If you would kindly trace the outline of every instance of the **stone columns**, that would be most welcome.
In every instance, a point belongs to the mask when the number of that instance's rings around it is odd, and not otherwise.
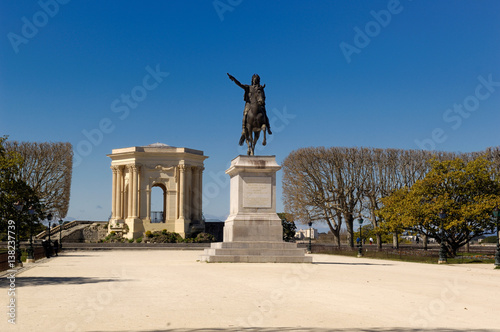
[[[136,219],[141,217],[141,201],[142,197],[141,192],[141,165],[137,165],[136,168],[137,188],[135,188],[136,195],[135,206],[136,206],[135,215]]]
[[[184,190],[184,195],[185,199],[184,204],[184,214],[186,219],[188,220],[192,220],[193,215],[192,202],[192,191],[193,171],[193,167],[187,165],[186,169],[186,173]]]
[[[124,198],[123,191],[123,185],[124,181],[123,176],[123,170],[121,166],[117,166],[117,181],[116,186],[117,184],[116,193],[117,197],[116,204],[116,218],[118,219],[122,219],[124,218],[123,207],[123,202]]]
[[[132,205],[133,197],[132,199],[133,188],[132,165],[127,165],[128,175],[128,179],[127,198],[127,218],[130,218],[132,215]]]
[[[122,206],[123,196],[122,189],[123,177],[122,166],[111,166],[113,174],[112,187],[112,219],[119,220],[123,218]]]
[[[117,213],[117,208],[116,210],[117,202],[117,181],[117,173],[118,171],[116,166],[111,166],[112,171],[113,175],[112,182],[112,219],[116,219]]]
[[[151,221],[151,189],[146,189],[146,220]]]
[[[185,204],[184,194],[185,190],[185,178],[186,166],[184,165],[179,165],[179,187],[178,194],[179,198],[178,203],[179,201],[178,210],[178,219],[180,220],[184,220],[185,218],[184,214],[185,214],[184,204]]]
[[[132,172],[132,181],[131,179],[132,185],[132,216],[133,218],[137,218],[137,166],[133,165],[131,168]]]
[[[192,203],[194,219],[201,221],[202,219],[202,180],[204,167],[193,167],[193,178],[194,176],[193,185],[193,205]]]
[[[140,207],[139,202],[140,180],[140,166],[136,165],[129,165],[129,192],[130,190],[129,197],[129,217],[134,218],[138,218],[140,211],[139,212]]]

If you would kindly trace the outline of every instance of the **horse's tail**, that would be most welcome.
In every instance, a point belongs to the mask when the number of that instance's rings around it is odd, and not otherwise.
[[[245,135],[241,135],[239,142],[239,144],[241,147],[244,143],[246,138]]]

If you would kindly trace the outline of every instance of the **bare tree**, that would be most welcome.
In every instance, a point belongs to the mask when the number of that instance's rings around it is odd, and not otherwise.
[[[23,159],[21,169],[17,175],[18,179],[27,183],[35,192],[41,201],[43,201],[47,211],[57,214],[59,218],[65,218],[68,212],[71,186],[73,153],[71,144],[62,142],[56,143],[19,142],[13,141],[14,142],[7,141],[5,147],[7,151],[13,151],[19,154]]]
[[[459,153],[413,150],[361,148],[321,147],[311,147],[293,151],[284,161],[283,193],[286,212],[291,213],[297,221],[304,223],[311,221],[326,223],[340,246],[340,231],[344,222],[347,229],[349,245],[354,246],[353,231],[355,218],[360,215],[369,220],[376,230],[381,228],[376,211],[382,207],[381,199],[402,188],[410,188],[416,182],[424,178],[431,168],[430,160],[435,159],[440,161],[458,159],[472,160],[483,154],[493,162],[493,167],[500,168],[500,148],[491,148],[479,153]],[[397,230],[394,230],[394,246],[398,245]],[[381,235],[377,234],[377,245],[381,248]]]
[[[334,190],[337,186],[337,180],[335,172],[338,168],[335,159],[327,157],[325,148],[305,148],[293,152],[287,157],[283,163],[284,173],[283,183],[286,211],[294,216],[294,219],[302,223],[315,222],[326,222],[330,230],[337,240],[337,242],[340,246],[340,231],[342,223],[339,200],[338,191]]]

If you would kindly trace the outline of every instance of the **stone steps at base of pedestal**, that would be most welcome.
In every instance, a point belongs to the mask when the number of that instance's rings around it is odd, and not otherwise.
[[[258,248],[210,248],[204,250],[204,255],[211,256],[215,255],[230,256],[236,256],[240,255],[247,256],[304,256],[305,252],[305,249],[297,249],[299,248],[291,249],[280,249]]]
[[[286,250],[290,250],[297,249],[297,244],[289,242],[271,242],[267,241],[267,242],[263,241],[259,242],[252,242],[222,242],[212,243],[211,246],[212,249],[265,249]]]
[[[305,255],[305,249],[298,249],[296,243],[280,242],[265,242],[226,242],[212,243],[210,248],[204,250],[204,254],[199,259],[204,262],[227,262],[266,263],[312,263],[312,257]]]
[[[199,260],[203,262],[214,263],[312,263],[312,257],[308,256],[273,256],[251,255],[202,255]]]

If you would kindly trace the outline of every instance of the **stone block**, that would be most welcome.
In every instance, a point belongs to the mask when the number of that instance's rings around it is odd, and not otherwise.
[[[225,262],[266,263],[312,263],[312,257],[305,255],[305,249],[298,249],[295,243],[287,243],[282,241],[283,231],[281,220],[276,213],[276,173],[281,167],[275,162],[275,156],[239,156],[232,160],[230,168],[226,172],[230,177],[230,214],[224,223],[224,238],[223,242],[211,244],[211,248],[206,249],[200,260],[204,262]]]

